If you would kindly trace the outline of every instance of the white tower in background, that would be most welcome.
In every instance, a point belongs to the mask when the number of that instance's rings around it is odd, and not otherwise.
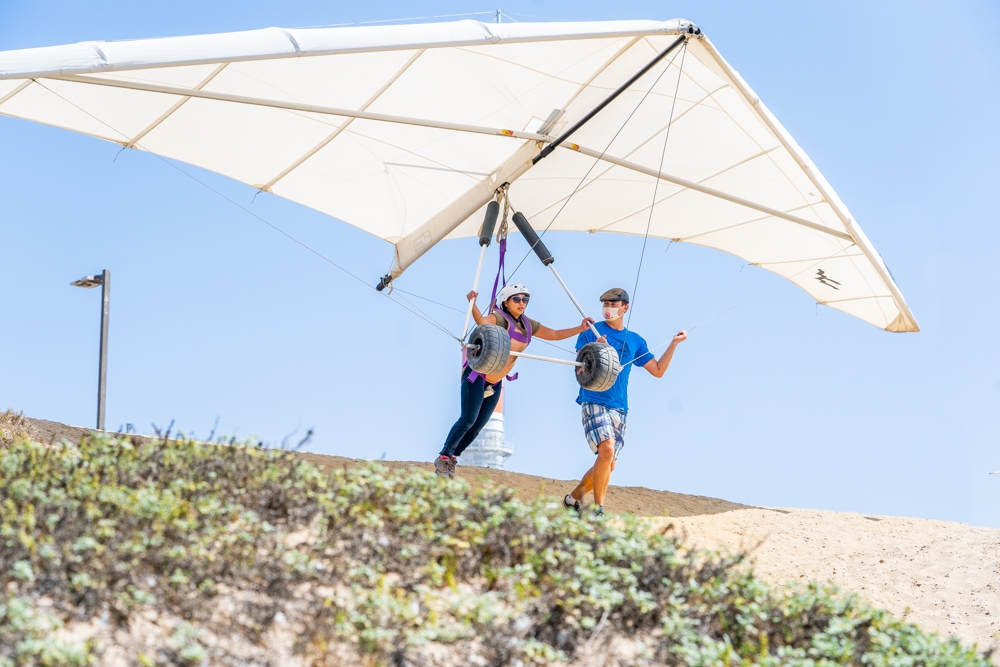
[[[498,469],[503,469],[504,460],[513,454],[512,445],[506,442],[504,436],[504,408],[503,392],[494,411],[486,425],[476,438],[460,457],[460,464],[466,466],[474,466]]]

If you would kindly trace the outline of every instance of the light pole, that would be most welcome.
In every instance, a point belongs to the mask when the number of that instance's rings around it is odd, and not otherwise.
[[[102,305],[100,339],[98,401],[97,406],[97,430],[105,430],[105,409],[107,365],[108,333],[110,293],[110,270],[105,269],[101,275],[87,276],[70,284],[74,286],[88,288],[102,286]]]

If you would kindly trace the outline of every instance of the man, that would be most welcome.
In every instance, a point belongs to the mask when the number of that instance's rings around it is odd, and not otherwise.
[[[616,461],[623,446],[626,427],[628,378],[633,365],[640,366],[657,378],[662,377],[670,364],[677,345],[688,337],[685,331],[677,333],[662,356],[658,360],[649,352],[646,342],[641,336],[625,329],[623,317],[629,308],[629,297],[625,289],[613,288],[601,295],[603,320],[595,325],[605,341],[616,349],[622,368],[613,386],[604,392],[595,392],[581,388],[577,400],[582,409],[582,420],[588,444],[597,457],[596,463],[584,476],[573,492],[564,498],[564,505],[580,513],[582,497],[593,490],[595,502],[595,515],[603,517],[605,496]],[[592,331],[588,329],[578,336],[576,350],[597,339]]]

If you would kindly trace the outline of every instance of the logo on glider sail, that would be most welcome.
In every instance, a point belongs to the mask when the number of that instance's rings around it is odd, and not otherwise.
[[[831,278],[826,275],[824,269],[817,269],[817,276],[815,279],[823,284],[832,288],[839,291],[838,285],[841,285],[841,283]]]

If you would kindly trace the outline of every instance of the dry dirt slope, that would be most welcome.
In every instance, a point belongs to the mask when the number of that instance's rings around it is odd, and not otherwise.
[[[752,549],[758,574],[774,584],[828,579],[872,603],[943,635],[954,635],[983,649],[1000,644],[1000,530],[948,522],[812,510],[749,507],[722,500],[633,487],[611,487],[607,503],[609,510],[659,518],[657,524],[669,523],[686,534],[690,542],[700,546],[727,545],[735,549]],[[561,496],[572,488],[572,482],[479,468],[460,467],[458,474],[476,487],[491,483],[511,487],[526,501],[542,495]],[[62,440],[77,441],[88,429],[41,420],[30,420],[36,438],[44,442]],[[319,466],[342,467],[354,464],[354,459],[302,452],[301,457]],[[389,468],[414,467],[431,469],[430,463],[383,462]]]
[[[640,487],[621,487],[611,486],[606,503],[608,509],[613,512],[626,512],[642,516],[662,517],[666,515],[679,517],[718,513],[748,507],[744,505],[713,498],[652,490]],[[475,488],[490,484],[513,488],[521,500],[530,501],[542,494],[561,497],[573,489],[575,482],[565,481],[484,468],[459,466],[457,476],[467,481]],[[44,420],[30,419],[36,438],[43,442],[66,440],[75,442],[92,430]],[[298,455],[316,465],[326,467],[345,467],[355,464],[357,459],[303,452]],[[431,463],[383,461],[384,465],[391,469],[413,467],[429,470],[434,469]],[[141,439],[147,436],[133,436]]]

